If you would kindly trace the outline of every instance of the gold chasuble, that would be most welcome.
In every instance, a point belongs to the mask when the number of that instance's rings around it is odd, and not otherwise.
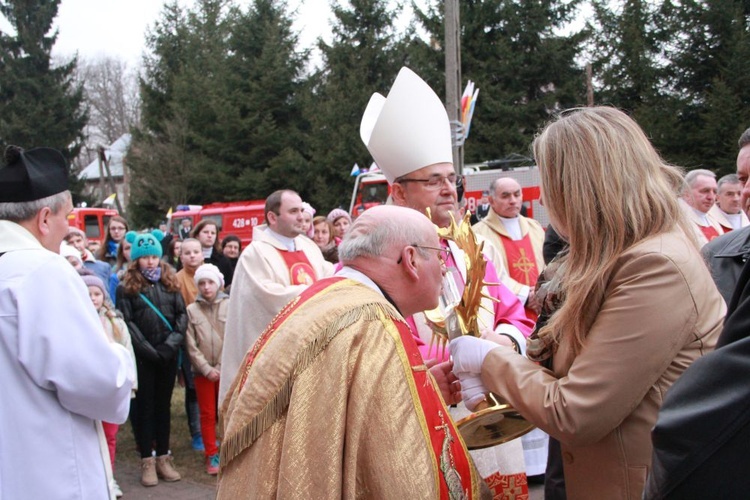
[[[318,281],[281,310],[249,352],[232,386],[226,410],[218,498],[377,498],[479,498],[481,481],[401,314],[380,294],[357,281],[334,277]]]

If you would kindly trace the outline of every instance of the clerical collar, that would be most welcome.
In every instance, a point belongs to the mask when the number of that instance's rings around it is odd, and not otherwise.
[[[740,229],[742,221],[742,216],[741,212],[736,214],[731,214],[727,213],[720,209],[720,210],[734,229]]]
[[[513,218],[507,218],[500,216],[497,217],[504,223],[505,228],[512,240],[518,240],[522,239],[522,234],[520,226],[520,217],[517,216]]]
[[[711,225],[708,218],[706,213],[703,212],[692,207],[691,208],[699,219],[700,220],[699,225],[704,226],[702,227],[707,227],[711,226]]]
[[[294,238],[290,238],[282,235],[274,231],[270,227],[265,230],[268,232],[284,246],[288,250],[286,251],[292,252],[296,251],[296,247],[295,243]]]
[[[351,267],[344,266],[334,274],[338,276],[354,280],[370,288],[378,293],[382,296],[400,313],[402,313],[390,296],[383,290],[371,279],[363,273]]]

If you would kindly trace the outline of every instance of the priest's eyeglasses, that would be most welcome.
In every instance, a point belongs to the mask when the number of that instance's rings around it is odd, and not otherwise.
[[[462,184],[462,177],[454,173],[444,176],[436,174],[425,179],[405,178],[397,180],[396,182],[401,183],[416,182],[421,183],[429,190],[436,190],[442,188],[444,182],[446,181],[451,185],[455,187]]]
[[[411,244],[412,247],[425,250],[434,250],[438,252],[438,257],[443,264],[446,260],[450,251],[449,249],[440,247],[435,247],[416,244]],[[401,264],[403,259],[400,255],[398,261],[397,259],[397,264]]]

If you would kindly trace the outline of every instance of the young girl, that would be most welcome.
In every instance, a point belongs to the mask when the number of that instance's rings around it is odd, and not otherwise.
[[[177,371],[179,345],[183,342],[187,318],[184,304],[174,272],[170,266],[160,260],[162,253],[161,245],[153,235],[148,233],[136,235],[131,250],[131,262],[117,290],[117,305],[122,312],[130,332],[136,357],[138,374],[138,390],[135,401],[136,437],[142,459],[142,472],[141,483],[145,486],[156,486],[159,477],[169,482],[181,480],[181,475],[173,468],[172,458],[169,454],[170,422],[170,404]],[[155,441],[156,459],[152,455],[152,445]]]
[[[116,307],[116,289],[123,277],[131,260],[130,254],[133,242],[137,234],[135,231],[128,231],[118,246],[116,254],[116,261],[112,268],[110,278],[108,283],[109,287],[110,297],[115,305]]]
[[[95,256],[97,260],[107,262],[111,265],[115,264],[118,246],[120,244],[128,230],[128,223],[122,216],[114,215],[109,222],[106,231],[105,240]]]
[[[201,430],[204,440],[207,474],[216,475],[219,469],[219,456],[216,441],[216,428],[221,357],[228,302],[228,295],[220,291],[224,284],[223,276],[217,267],[211,264],[204,264],[197,269],[194,278],[199,290],[199,294],[195,302],[188,306],[187,348],[194,374],[194,380],[200,411]]]
[[[180,285],[180,292],[186,307],[194,302],[199,292],[194,280],[194,275],[196,271],[203,263],[204,258],[200,242],[193,238],[187,238],[182,242],[180,258],[181,268],[175,275]],[[197,451],[205,451],[201,433],[200,420],[200,413],[189,359],[184,343],[181,349],[181,365],[178,367],[183,379],[181,383],[185,389],[185,409],[188,419],[188,423],[193,449]]]
[[[90,298],[99,315],[103,327],[108,339],[123,346],[130,352],[136,365],[135,357],[129,332],[120,312],[115,309],[110,300],[103,281],[97,276],[92,274],[81,276],[88,288]],[[104,432],[109,450],[113,473],[115,466],[116,438],[119,426],[120,425],[106,422],[102,422]],[[117,498],[123,495],[116,481],[113,481],[113,488]],[[134,398],[137,388],[137,381],[130,396]]]

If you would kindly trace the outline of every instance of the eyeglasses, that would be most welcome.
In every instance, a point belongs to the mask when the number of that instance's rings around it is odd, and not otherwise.
[[[446,248],[426,246],[417,244],[411,244],[412,247],[425,250],[434,250],[438,252],[438,257],[443,263],[447,258],[448,254],[450,250]],[[397,264],[400,264],[403,260],[401,255],[397,261]]]
[[[110,231],[125,231],[125,229],[124,227],[110,226]]]
[[[396,182],[401,183],[415,182],[422,183],[427,189],[432,190],[440,189],[446,180],[451,185],[455,187],[458,185],[462,185],[462,177],[454,173],[447,176],[433,175],[426,179],[422,179],[406,178],[397,180]]]

